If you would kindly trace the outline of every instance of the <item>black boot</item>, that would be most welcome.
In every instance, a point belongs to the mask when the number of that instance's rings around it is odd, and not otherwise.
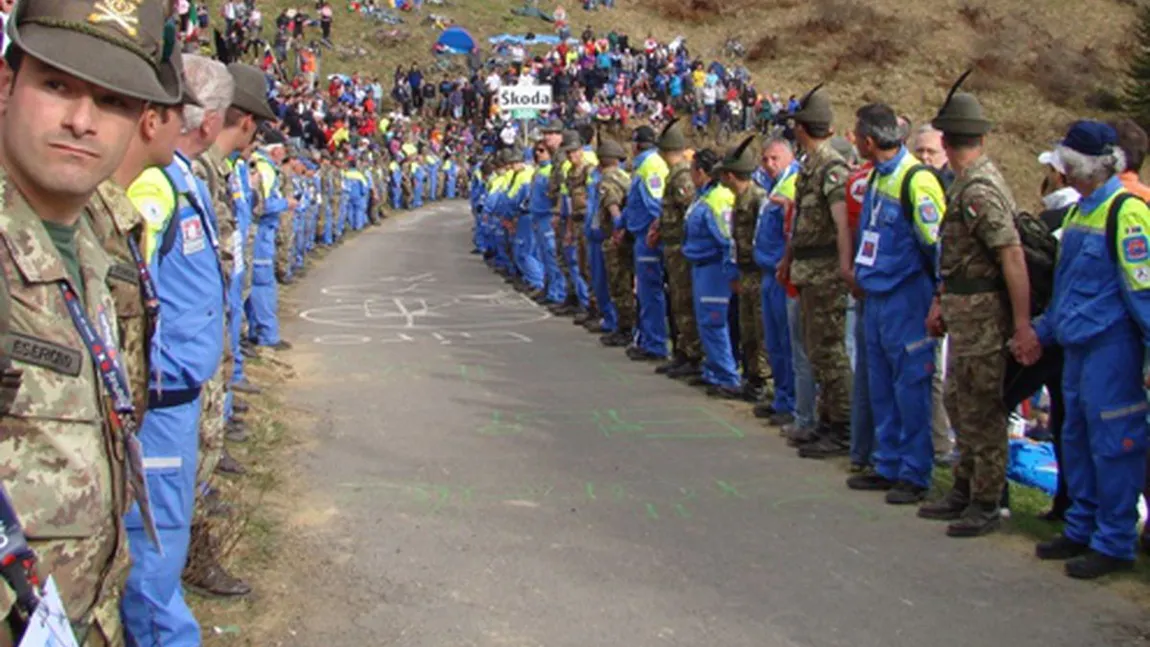
[[[801,458],[820,459],[849,455],[850,443],[850,434],[849,429],[844,423],[832,423],[826,427],[824,432],[818,434],[818,440],[800,447],[798,453]]]
[[[626,356],[633,361],[657,361],[666,359],[662,356],[651,353],[636,346],[627,347]]]
[[[680,379],[683,378],[688,378],[701,375],[702,370],[699,361],[687,360],[679,367],[668,370],[666,374],[670,378]]]
[[[906,481],[900,481],[895,484],[894,488],[887,492],[885,502],[890,505],[904,505],[917,504],[924,500],[928,492],[928,488],[918,486]]]
[[[756,418],[767,419],[774,415],[776,411],[772,403],[762,402],[754,406],[753,413]]]
[[[970,481],[965,479],[956,479],[952,488],[941,500],[921,505],[916,516],[926,519],[950,521],[959,519],[970,504]]]
[[[686,358],[678,354],[674,354],[670,361],[664,363],[655,368],[655,374],[666,374],[682,366],[687,362]]]
[[[958,538],[968,538],[981,536],[992,532],[998,529],[1001,523],[1001,510],[997,501],[992,502],[972,501],[959,519],[948,525],[946,534],[951,537]]]
[[[632,339],[633,335],[630,330],[621,330],[605,335],[600,338],[600,342],[605,346],[610,347],[625,347],[629,345]]]
[[[1071,540],[1060,533],[1050,541],[1042,542],[1036,545],[1036,556],[1041,560],[1067,560],[1082,556],[1091,551],[1089,545]]]
[[[759,379],[748,380],[743,386],[742,391],[742,399],[751,403],[757,403],[763,400],[766,393],[765,383]]]
[[[706,390],[708,396],[732,400],[739,399],[741,398],[743,393],[741,389],[735,387],[731,387],[718,385],[709,385]]]
[[[890,491],[896,486],[896,482],[888,479],[874,472],[868,472],[849,477],[846,482],[848,487],[853,490],[864,491]]]
[[[1085,554],[1065,562],[1065,569],[1066,575],[1072,578],[1086,580],[1093,580],[1113,573],[1130,571],[1134,569],[1135,561],[1117,558],[1091,550]]]
[[[793,424],[783,428],[783,434],[787,439],[787,444],[792,447],[801,447],[814,442],[820,438],[817,430],[809,427],[800,427]]]

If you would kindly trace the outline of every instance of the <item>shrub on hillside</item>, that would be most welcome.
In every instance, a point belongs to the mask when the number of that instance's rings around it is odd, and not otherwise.
[[[1056,43],[1039,51],[1034,62],[1032,81],[1047,100],[1064,107],[1073,106],[1096,95],[1105,70],[1096,50],[1088,46],[1079,51],[1069,50]]]
[[[660,13],[663,17],[676,21],[699,23],[709,22],[721,16],[729,14],[747,5],[747,1],[741,0],[644,0],[644,4],[650,9]]]
[[[778,37],[772,34],[768,34],[758,38],[747,52],[746,59],[752,62],[776,59],[780,51],[781,47],[780,42]]]
[[[877,22],[878,15],[872,7],[857,0],[813,0],[809,4],[812,11],[812,16],[801,29],[809,36],[815,37],[842,33],[850,28],[861,28],[866,29]]]

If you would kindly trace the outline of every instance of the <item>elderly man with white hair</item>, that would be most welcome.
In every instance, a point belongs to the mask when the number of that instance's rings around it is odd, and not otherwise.
[[[1046,347],[1057,342],[1064,350],[1063,385],[1066,418],[1063,429],[1063,469],[1071,502],[1062,535],[1036,546],[1037,557],[1049,560],[1066,560],[1066,575],[1086,580],[1133,568],[1137,541],[1138,501],[1145,478],[1147,442],[1146,401],[1142,363],[1150,336],[1150,208],[1123,188],[1119,176],[1126,164],[1113,127],[1096,121],[1075,122],[1055,151],[1070,185],[1083,196],[1065,218],[1052,302],[1046,313],[1034,322],[1037,342]],[[1021,361],[1035,356],[1036,348],[1014,348]]]
[[[156,288],[162,320],[151,340],[152,366],[147,410],[139,435],[144,455],[144,465],[162,550],[131,538],[132,564],[121,610],[130,644],[142,647],[197,647],[202,643],[200,629],[182,594],[181,577],[189,546],[196,486],[199,431],[205,394],[217,372],[224,349],[225,281],[218,254],[219,239],[216,216],[206,184],[194,176],[191,159],[206,151],[223,126],[222,112],[230,103],[234,85],[227,71],[198,56],[185,57],[185,81],[203,106],[183,105],[184,124],[174,159],[168,166],[147,168],[129,187],[126,194],[146,220],[143,254]]]

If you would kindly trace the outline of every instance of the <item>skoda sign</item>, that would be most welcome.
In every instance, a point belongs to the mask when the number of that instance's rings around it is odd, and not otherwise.
[[[550,85],[512,85],[500,87],[498,94],[498,104],[501,111],[549,111],[552,106],[552,89]]]

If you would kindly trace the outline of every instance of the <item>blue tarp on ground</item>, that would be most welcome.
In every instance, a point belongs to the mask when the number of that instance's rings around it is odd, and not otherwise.
[[[461,27],[453,26],[444,30],[440,35],[435,45],[437,52],[445,53],[464,54],[468,54],[476,50],[477,44],[475,40],[467,30]]]
[[[557,46],[560,42],[560,37],[553,35],[535,35],[530,39],[525,35],[515,35],[503,33],[489,38],[489,42],[493,44],[515,44],[527,46],[536,45],[540,45]],[[567,39],[568,44],[580,42],[576,39],[571,38]]]
[[[1025,439],[1011,439],[1009,449],[1008,477],[1018,483],[1042,490],[1052,496],[1056,493],[1058,469],[1053,446],[1050,442],[1037,442]]]

